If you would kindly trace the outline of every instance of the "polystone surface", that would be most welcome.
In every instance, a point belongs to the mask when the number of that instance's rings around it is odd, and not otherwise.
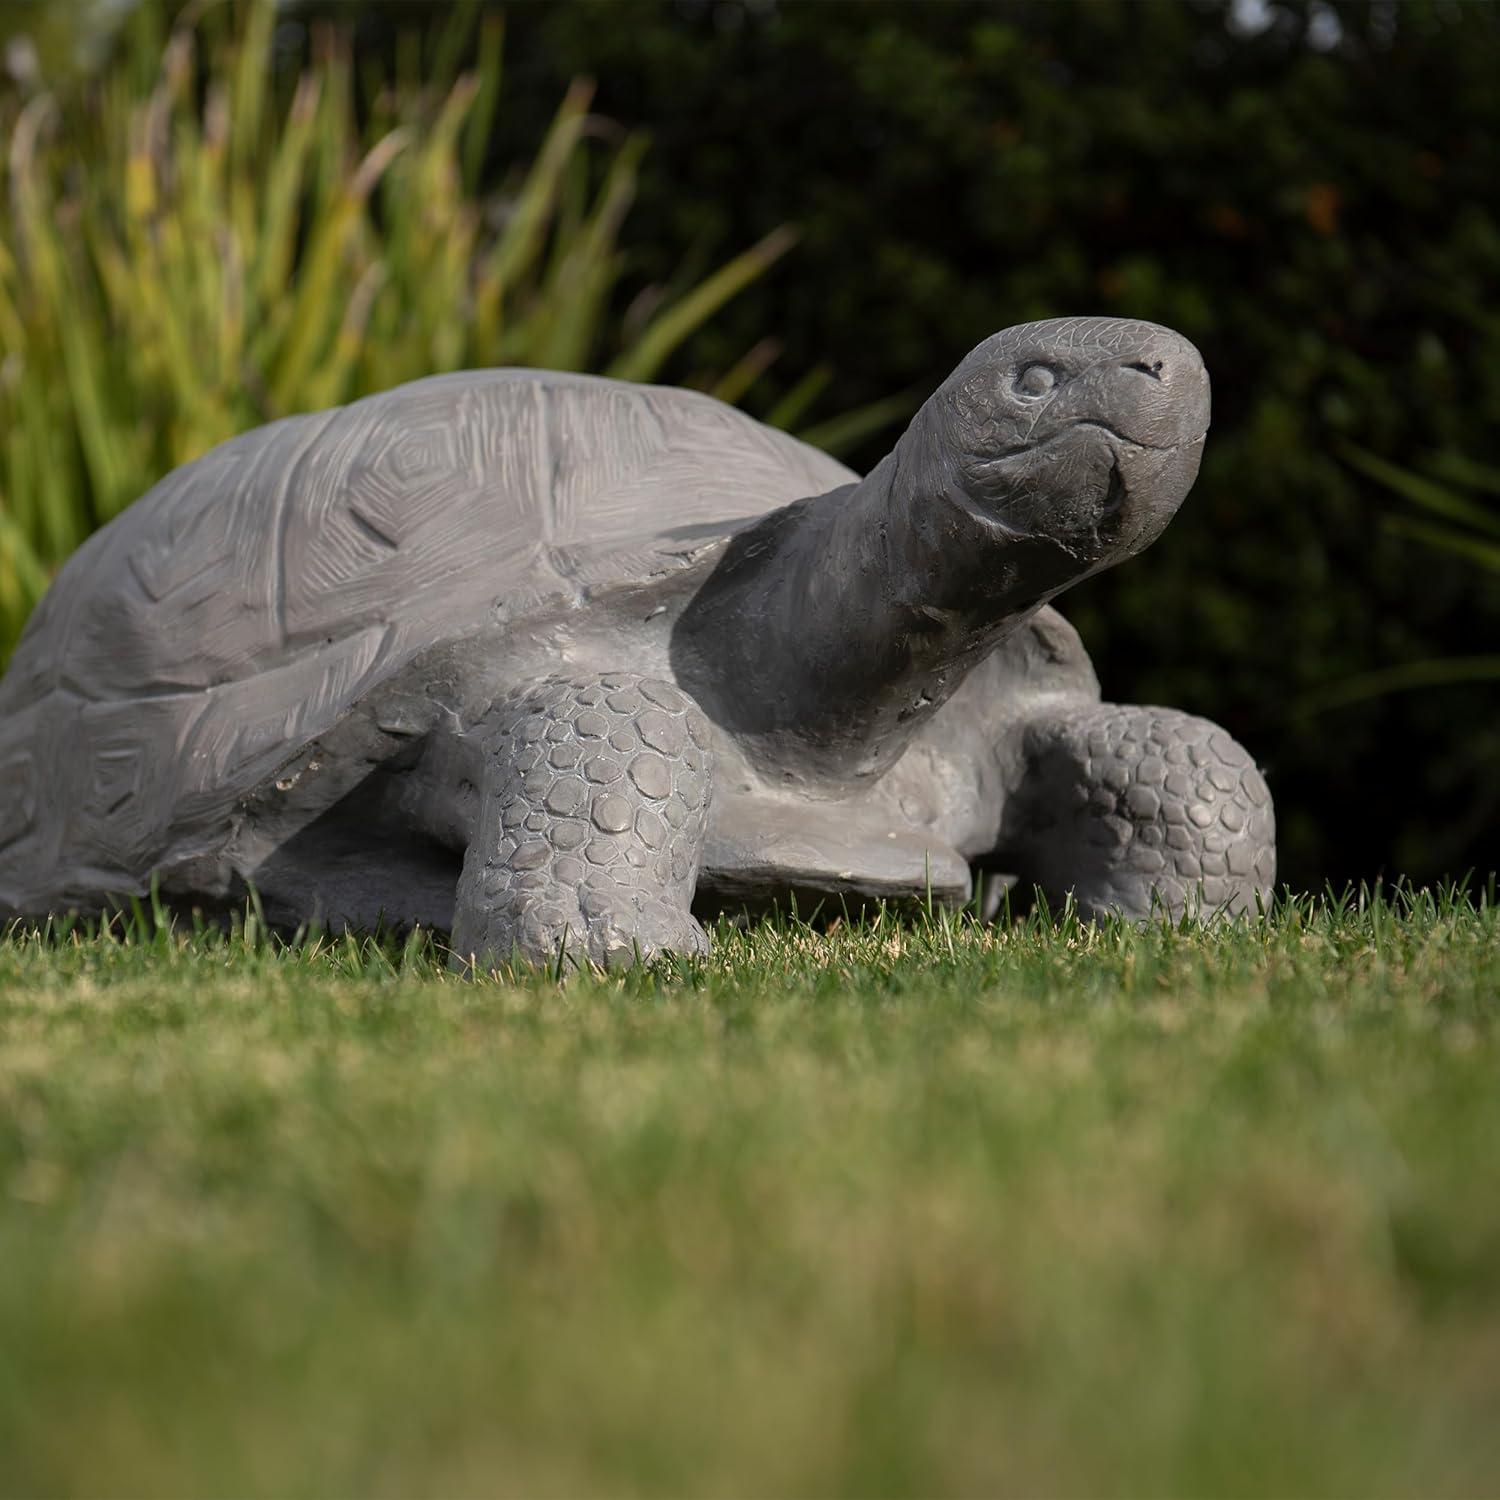
[[[79,549],[42,601],[0,687],[0,913],[44,914],[150,888],[212,908],[255,886],[274,921],[421,922],[452,931],[460,958],[550,957],[565,943],[601,963],[703,947],[696,913],[870,897],[967,899],[974,867],[1077,899],[1085,914],[1250,906],[1275,878],[1270,796],[1248,753],[1215,726],[1170,709],[1105,705],[1080,639],[1049,602],[1069,586],[1142,550],[1164,529],[1192,485],[1209,421],[1209,383],[1199,355],[1180,335],[1148,323],[1084,317],[1021,325],[980,343],[919,411],[890,454],[863,480],[817,451],[702,394],[550,372],[493,369],[438,377],[244,434],[172,474]]]

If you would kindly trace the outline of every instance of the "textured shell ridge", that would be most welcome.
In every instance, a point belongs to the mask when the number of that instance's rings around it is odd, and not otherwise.
[[[854,476],[831,459],[703,394],[551,372],[492,370],[434,376],[318,414],[289,417],[231,439],[166,477],[74,555],[40,606],[0,687],[0,909],[110,876],[117,890],[136,885],[153,865],[221,845],[238,801],[342,717],[373,686],[435,644],[545,608],[587,608],[591,597],[684,567],[708,542],[785,503],[847,483]],[[37,815],[48,805],[75,808],[67,821]]]

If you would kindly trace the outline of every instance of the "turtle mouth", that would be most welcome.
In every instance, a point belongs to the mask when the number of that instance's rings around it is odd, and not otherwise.
[[[954,503],[998,541],[1052,542],[1080,561],[1115,554],[1151,529],[1154,516],[1170,516],[1187,487],[1161,481],[1190,452],[1202,443],[1140,444],[1102,421],[1082,418],[1027,446],[971,465],[950,494]]]
[[[1080,428],[1092,429],[1100,432],[1117,444],[1129,448],[1159,453],[1171,453],[1191,442],[1201,441],[1204,434],[1199,434],[1189,439],[1182,439],[1169,443],[1154,444],[1129,434],[1100,419],[1084,418],[1066,425],[1043,441],[1048,442],[1066,435],[1070,431]]]
[[[1169,444],[1151,444],[1131,436],[1101,419],[1081,418],[1064,424],[1042,437],[1024,440],[1002,448],[991,450],[981,457],[976,454],[971,466],[972,472],[981,477],[991,467],[1023,455],[1039,453],[1063,441],[1082,430],[1097,432],[1109,441],[1116,455],[1121,447],[1160,453],[1171,453],[1191,442],[1202,441],[1201,436]]]
[[[1039,440],[1007,450],[969,465],[964,507],[1012,534],[1025,534],[1002,519],[1010,489],[1037,472],[1057,471],[1056,465],[1080,465],[1072,470],[1072,482],[1067,487],[1080,497],[1092,490],[1097,498],[1090,508],[1097,521],[1119,516],[1132,496],[1125,470],[1138,467],[1142,459],[1169,457],[1181,445],[1159,446],[1138,443],[1104,423],[1085,418],[1069,424]],[[1090,457],[1074,460],[1054,452],[1078,437],[1081,432],[1098,435],[1102,441],[1089,447]],[[1098,489],[1099,471],[1105,464],[1109,465],[1102,492]]]

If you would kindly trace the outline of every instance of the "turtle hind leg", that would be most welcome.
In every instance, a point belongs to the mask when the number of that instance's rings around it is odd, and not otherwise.
[[[1140,921],[1163,909],[1170,914],[1254,913],[1258,897],[1268,901],[1275,878],[1274,816],[1269,792],[1249,753],[1213,722],[1167,708],[1091,703],[1029,722],[1023,728],[1024,781],[1006,812],[1001,854],[1020,875],[1022,886],[1038,885],[1053,904],[1072,894],[1081,915],[1090,920],[1112,913]]]
[[[588,678],[548,680],[509,699],[491,721],[480,807],[459,882],[451,944],[456,967],[483,967],[518,956],[533,963],[555,962],[563,950],[609,967],[666,952],[705,954],[707,937],[690,913],[706,831],[711,772],[708,724],[692,700],[670,684],[623,672]]]

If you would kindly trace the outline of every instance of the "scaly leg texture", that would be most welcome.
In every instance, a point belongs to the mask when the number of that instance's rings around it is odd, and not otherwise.
[[[457,889],[452,945],[455,965],[483,967],[518,956],[535,964],[556,960],[562,948],[601,965],[625,964],[663,952],[705,954],[707,937],[690,913],[705,836],[711,785],[708,721],[686,695],[668,683],[621,672],[574,680],[549,680],[512,698],[496,717],[496,730],[488,743],[480,812]]]
[[[1110,913],[1141,920],[1164,907],[1169,913],[1255,912],[1257,894],[1268,900],[1275,878],[1274,816],[1269,790],[1249,754],[1217,724],[1167,708],[1099,704],[1030,723],[1023,734],[1026,780],[1007,819],[1006,849],[1013,852],[1023,882],[1039,885],[1054,904],[1071,892],[1083,917],[1091,919]]]

